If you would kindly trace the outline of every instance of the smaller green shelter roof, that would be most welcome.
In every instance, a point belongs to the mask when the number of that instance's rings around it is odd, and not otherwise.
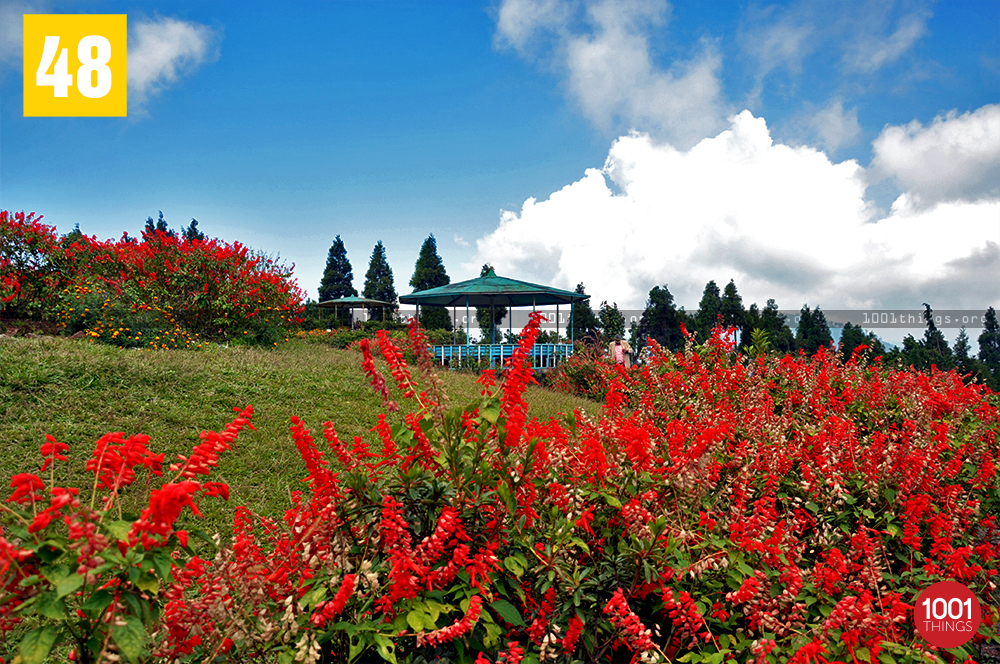
[[[400,303],[438,306],[514,306],[512,307],[542,305],[565,304],[589,299],[589,295],[581,294],[551,287],[497,276],[491,268],[487,275],[473,279],[412,293],[399,297]]]
[[[383,301],[355,296],[319,302],[317,306],[321,308],[332,308],[345,307],[353,309],[355,308],[396,306],[391,303]]]

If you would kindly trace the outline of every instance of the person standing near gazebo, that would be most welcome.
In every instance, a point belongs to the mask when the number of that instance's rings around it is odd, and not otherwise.
[[[631,355],[633,350],[626,340],[624,341],[621,334],[617,334],[614,341],[609,344],[608,353],[611,358],[616,365],[623,365],[627,370],[631,365]]]

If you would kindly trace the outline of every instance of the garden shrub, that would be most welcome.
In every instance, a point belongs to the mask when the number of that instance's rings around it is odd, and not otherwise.
[[[392,426],[379,414],[370,440],[341,441],[332,422],[323,424],[323,451],[303,422],[292,418],[291,435],[308,473],[284,516],[256,514],[242,506],[214,557],[200,558],[190,546],[195,530],[179,530],[178,515],[208,496],[227,497],[226,485],[203,480],[252,417],[248,407],[220,433],[206,433],[192,454],[170,467],[174,478],[149,493],[149,507],[137,518],[117,513],[115,495],[144,467],[157,476],[165,464],[141,436],[106,435],[88,464],[105,499],[87,501],[74,489],[56,487],[54,465],[66,448],[51,438],[42,446],[42,473],[15,475],[0,544],[0,576],[6,596],[0,608],[0,631],[20,630],[21,662],[38,663],[60,642],[79,660],[235,661],[268,655],[280,661],[498,662],[727,661],[779,664],[970,661],[979,645],[997,639],[996,593],[1000,499],[995,464],[1000,453],[998,395],[949,373],[897,372],[820,352],[815,357],[739,357],[718,333],[706,344],[673,355],[653,344],[651,363],[633,372],[612,366],[601,415],[578,412],[544,422],[528,420],[524,392],[532,379],[528,359],[539,325],[535,319],[499,386],[490,370],[481,375],[482,398],[451,407],[432,369],[425,336],[417,325],[408,330],[415,370],[385,330],[358,342],[364,371],[390,411],[408,406],[400,424]],[[912,602],[929,583],[949,578],[965,584],[984,600],[980,632],[963,648],[939,651],[914,634]],[[375,368],[375,348],[385,359],[391,380]]]
[[[0,209],[0,312],[7,319],[26,318],[43,318],[52,305],[55,295],[63,285],[65,278],[55,260],[59,246],[55,228],[41,223],[41,217],[31,213],[12,213]]]
[[[614,366],[603,347],[598,344],[589,344],[582,342],[576,342],[573,354],[561,361],[553,374],[548,380],[548,384],[553,388],[567,393],[603,401],[607,393],[608,377],[614,373]]]
[[[139,240],[123,235],[122,239],[102,241],[80,234],[59,239],[53,227],[43,225],[33,215],[15,214],[0,211],[0,297],[5,303],[4,316],[23,315],[54,319],[68,324],[71,330],[85,329],[90,336],[115,344],[160,348],[154,337],[171,339],[169,347],[187,346],[195,340],[273,345],[287,337],[290,329],[297,323],[303,295],[286,266],[239,243],[228,243],[215,239],[182,238],[159,230],[145,231]],[[137,333],[123,337],[125,328]],[[138,330],[144,331],[138,344]]]

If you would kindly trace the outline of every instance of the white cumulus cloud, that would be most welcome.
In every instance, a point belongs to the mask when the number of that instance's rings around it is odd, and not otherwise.
[[[589,169],[583,177],[540,202],[530,198],[519,211],[502,211],[499,228],[477,241],[478,252],[471,264],[492,263],[499,273],[570,289],[582,280],[597,303],[606,300],[641,309],[651,286],[667,284],[679,304],[695,308],[707,280],[723,283],[734,278],[747,304],[775,298],[781,308],[798,308],[805,303],[831,308],[918,306],[926,300],[938,307],[975,307],[997,300],[996,274],[1000,273],[1000,204],[994,201],[955,202],[922,211],[898,208],[882,220],[864,197],[868,174],[855,160],[834,163],[819,149],[775,144],[764,121],[745,111],[731,119],[730,128],[683,151],[636,132],[616,140],[602,169]]]
[[[1000,199],[1000,105],[992,104],[960,115],[955,110],[938,117],[926,127],[915,120],[906,126],[887,126],[874,142],[873,177],[892,177],[901,189],[909,193],[897,205],[927,207],[942,201],[973,201],[985,198]]]
[[[586,3],[583,17],[576,18],[573,4],[548,0],[506,0],[500,7],[497,18],[497,44],[514,47],[522,55],[535,52],[541,42],[551,43],[551,66],[564,75],[568,94],[588,120],[603,130],[641,126],[655,135],[687,147],[724,126],[721,86],[718,75],[722,60],[711,42],[702,42],[690,59],[674,61],[666,69],[655,64],[650,42],[652,33],[668,24],[669,4],[662,0],[607,1]]]
[[[217,47],[220,36],[216,30],[201,24],[168,17],[160,17],[155,19],[130,23],[131,33],[129,37],[128,66],[128,83],[131,100],[141,105],[147,100],[178,81],[180,77],[191,73],[203,64],[217,57]]]

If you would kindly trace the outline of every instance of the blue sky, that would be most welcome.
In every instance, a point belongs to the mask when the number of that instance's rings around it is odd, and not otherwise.
[[[313,298],[334,235],[345,240],[359,291],[373,245],[382,239],[401,295],[407,287],[421,241],[432,232],[453,281],[474,276],[488,259],[501,274],[570,288],[583,281],[596,299],[640,308],[651,286],[668,284],[678,303],[695,309],[706,280],[735,280],[747,304],[774,297],[782,309],[880,307],[974,309],[999,304],[1000,258],[1000,2],[665,3],[653,0],[610,3],[510,0],[503,2],[73,2],[14,0],[0,6],[0,208],[40,212],[63,233],[74,227],[103,238],[136,233],[160,209],[174,228],[197,218],[203,232],[282,256]],[[129,118],[23,118],[20,37],[22,13],[126,13],[129,21]]]

